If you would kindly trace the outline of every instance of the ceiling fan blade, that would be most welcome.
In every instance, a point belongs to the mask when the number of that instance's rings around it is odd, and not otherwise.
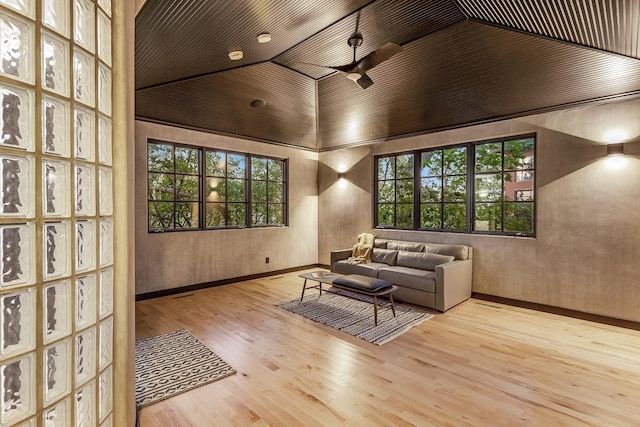
[[[364,74],[364,73],[390,58],[403,50],[401,46],[391,42],[389,42],[384,45],[380,47],[366,56],[359,60],[357,64],[358,69]]]
[[[371,79],[367,74],[363,74],[356,82],[362,89],[365,89],[372,85],[373,85],[373,81]]]

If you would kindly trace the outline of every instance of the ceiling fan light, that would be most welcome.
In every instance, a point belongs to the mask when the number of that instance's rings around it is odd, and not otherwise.
[[[361,78],[361,74],[356,72],[352,72],[347,74],[347,78],[355,82]]]

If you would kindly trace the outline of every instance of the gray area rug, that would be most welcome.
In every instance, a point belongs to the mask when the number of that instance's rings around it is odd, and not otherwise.
[[[207,347],[186,329],[182,329],[161,335],[139,340],[135,343],[136,356],[135,381],[136,403],[139,408],[171,397],[230,375],[236,372],[233,368]]]
[[[386,302],[386,298],[379,297],[378,320],[379,325],[375,326],[372,302],[372,298],[356,294],[352,294],[356,299],[340,295],[343,291],[336,293],[324,291],[322,295],[316,294],[306,295],[301,303],[299,298],[292,300],[276,303],[278,307],[332,327],[372,343],[381,345],[390,341],[407,331],[412,327],[429,319],[432,315],[403,305],[395,304],[396,317],[394,318],[390,307]],[[384,307],[380,307],[382,299],[385,303]]]

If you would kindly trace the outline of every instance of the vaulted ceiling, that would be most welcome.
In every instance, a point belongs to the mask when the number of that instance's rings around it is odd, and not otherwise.
[[[280,0],[148,0],[136,17],[136,117],[141,119],[314,150],[324,150],[502,119],[592,102],[600,102],[640,96],[640,0],[575,0],[558,2],[545,0]],[[363,45],[357,49],[358,60],[389,41],[403,46],[403,51],[368,72],[374,84],[364,90],[343,74],[321,66],[337,66],[351,63],[353,52],[346,41],[356,28],[363,35]],[[244,51],[243,60],[231,61],[227,54],[235,49]],[[256,36],[267,31],[273,37],[270,43],[259,44]],[[263,107],[251,106],[256,99],[267,102]]]

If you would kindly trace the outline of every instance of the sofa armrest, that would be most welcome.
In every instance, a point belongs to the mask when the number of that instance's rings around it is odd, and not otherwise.
[[[470,298],[472,290],[472,260],[458,260],[436,266],[436,310],[443,312],[456,305]]]
[[[331,263],[330,267],[332,271],[333,269],[333,264],[338,261],[347,259],[351,256],[352,256],[353,251],[350,247],[350,249],[346,249],[331,251]]]

